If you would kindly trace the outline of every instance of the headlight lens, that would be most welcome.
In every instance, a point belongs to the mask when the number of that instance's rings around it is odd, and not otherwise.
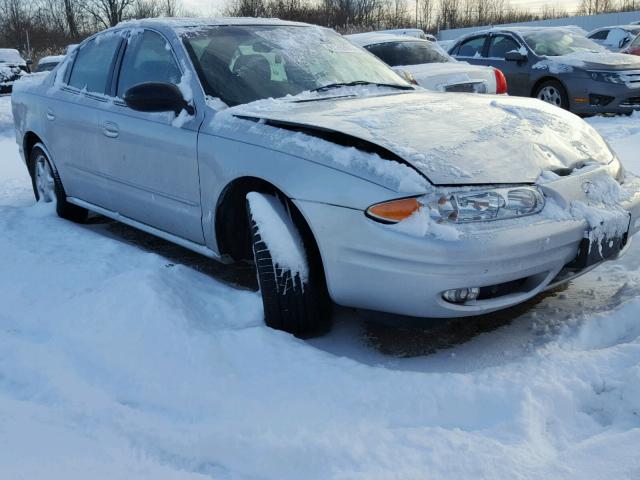
[[[438,221],[444,221],[454,223],[461,223],[487,221],[512,218],[534,214],[541,211],[545,203],[544,197],[536,187],[514,187],[483,190],[452,191],[419,197],[396,200],[373,205],[367,211],[367,215],[375,220],[387,223],[396,223],[410,216],[420,208],[428,207],[432,218]]]
[[[592,72],[588,72],[593,80],[603,82],[613,83],[620,84],[624,84],[626,79],[618,73],[614,72],[590,71]]]

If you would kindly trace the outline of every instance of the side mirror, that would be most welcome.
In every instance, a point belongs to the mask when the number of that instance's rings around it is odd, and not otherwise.
[[[167,83],[153,82],[149,82],[133,86],[125,92],[124,99],[127,106],[133,110],[145,112],[162,112],[171,111],[178,115],[183,109],[190,115],[194,114],[194,109],[184,98],[177,86]]]
[[[527,55],[522,53],[521,52],[516,50],[513,50],[505,53],[505,60],[508,61],[523,62],[527,60]]]

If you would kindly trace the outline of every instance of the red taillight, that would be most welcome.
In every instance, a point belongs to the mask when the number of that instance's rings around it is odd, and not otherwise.
[[[506,94],[507,92],[507,82],[505,77],[502,71],[494,67],[494,71],[496,83],[496,93],[499,94]]]

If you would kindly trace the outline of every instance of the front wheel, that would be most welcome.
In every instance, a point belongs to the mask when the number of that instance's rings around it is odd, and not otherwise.
[[[86,220],[88,214],[87,210],[67,202],[65,192],[58,174],[48,157],[45,148],[40,144],[36,144],[32,150],[30,157],[30,161],[32,181],[36,201],[46,203],[55,203],[57,213],[60,217],[77,222],[81,222]]]
[[[569,109],[569,99],[566,90],[560,82],[556,80],[548,80],[539,85],[533,95],[538,99],[567,110]]]
[[[300,337],[316,336],[327,331],[329,327],[330,302],[328,296],[319,258],[315,258],[315,249],[310,248],[311,239],[305,239],[293,218],[288,204],[271,195],[252,192],[247,195],[247,204],[251,233],[251,242],[264,309],[265,323],[272,328],[286,331]]]

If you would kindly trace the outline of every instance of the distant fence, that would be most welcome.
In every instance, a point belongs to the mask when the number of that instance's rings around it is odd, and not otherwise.
[[[640,20],[640,11],[626,12],[604,14],[585,16],[577,16],[555,19],[543,20],[509,24],[495,25],[496,26],[577,26],[582,28],[587,31],[602,27],[617,25],[623,25]],[[486,25],[473,27],[455,29],[441,30],[437,36],[438,40],[453,40],[472,32],[493,27],[493,25]]]

